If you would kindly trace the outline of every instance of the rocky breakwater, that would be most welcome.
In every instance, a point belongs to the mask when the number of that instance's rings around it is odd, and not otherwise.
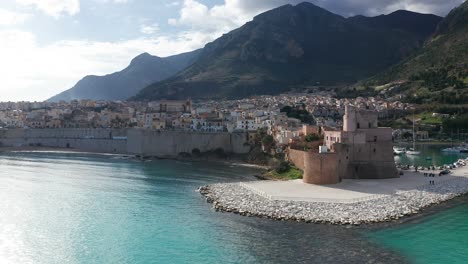
[[[460,177],[437,185],[428,185],[413,190],[399,191],[394,194],[371,200],[351,203],[315,202],[276,200],[271,200],[255,193],[237,183],[216,184],[200,187],[199,192],[206,197],[207,202],[212,203],[214,210],[235,213],[246,216],[253,216],[278,220],[302,221],[312,223],[350,224],[354,225],[383,222],[399,219],[419,212],[426,207],[446,201],[458,196],[468,193],[468,178]]]

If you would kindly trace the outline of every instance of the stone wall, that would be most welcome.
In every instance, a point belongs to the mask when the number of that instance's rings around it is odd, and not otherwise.
[[[288,158],[290,162],[294,163],[295,166],[303,170],[303,182],[310,184],[335,184],[341,182],[340,175],[340,168],[338,165],[338,155],[335,153],[320,153],[300,151],[301,150],[288,149]]]
[[[247,137],[245,133],[208,133],[173,131],[160,131],[144,129],[71,129],[6,129],[0,130],[0,146],[13,147],[32,146],[36,146],[60,148],[67,148],[98,152],[113,153],[126,153],[138,155],[149,156],[174,157],[183,152],[190,153],[195,149],[199,149],[201,152],[212,151],[218,149],[223,149],[226,153],[245,154],[249,152],[250,147],[247,143]]]
[[[338,156],[336,153],[324,153],[306,152],[304,160],[305,166],[303,181],[304,183],[315,184],[335,184],[340,182],[341,180],[339,175]]]
[[[305,183],[322,184],[331,184],[340,182],[343,179],[376,179],[395,178],[399,177],[393,158],[392,142],[366,142],[368,143],[351,145],[347,144],[335,143],[334,148],[336,152],[323,153],[307,152],[291,149],[288,150],[288,159],[304,172],[303,180]]]
[[[288,151],[288,160],[292,163],[298,168],[304,171],[305,167],[304,159],[305,155],[304,156],[305,152],[304,151],[296,150],[290,148]]]
[[[247,144],[247,137],[245,133],[208,133],[196,132],[174,131],[162,131],[138,129],[132,129],[128,131],[128,153],[152,156],[175,156],[181,153],[191,153],[195,148],[203,152],[212,151],[221,148],[226,152],[240,154],[245,154],[249,152],[250,148]]]
[[[32,146],[36,146],[58,148],[66,148],[97,152],[114,153],[127,153],[127,140],[114,140],[113,137],[126,137],[126,130],[102,129],[9,129],[7,130],[0,130],[0,142],[1,146],[13,147]]]
[[[342,179],[377,179],[394,178],[399,177],[394,161],[393,152],[393,142],[368,142],[364,144],[335,144],[334,147],[338,154],[338,159],[340,166],[340,170],[345,172],[340,174]]]

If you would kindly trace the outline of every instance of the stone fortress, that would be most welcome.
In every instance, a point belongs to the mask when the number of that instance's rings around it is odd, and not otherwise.
[[[305,183],[316,184],[335,184],[341,182],[342,179],[376,179],[395,178],[399,177],[394,161],[393,152],[392,132],[391,128],[378,127],[378,120],[376,112],[368,110],[358,109],[352,106],[346,106],[345,113],[343,120],[343,130],[335,130],[325,127],[322,130],[324,138],[323,146],[317,151],[305,151],[289,149],[288,154],[288,159],[298,167],[304,171],[303,180]]]

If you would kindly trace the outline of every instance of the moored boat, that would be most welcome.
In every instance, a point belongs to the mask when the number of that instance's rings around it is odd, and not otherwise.
[[[420,155],[421,152],[419,151],[414,150],[416,149],[410,148],[407,152],[406,150],[406,154],[409,155]]]
[[[406,149],[405,148],[397,147],[393,147],[393,151],[395,155],[400,155],[406,153]]]

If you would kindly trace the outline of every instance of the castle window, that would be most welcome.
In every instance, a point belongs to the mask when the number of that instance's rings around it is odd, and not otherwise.
[[[368,126],[370,129],[371,127],[371,123],[369,121]]]
[[[358,121],[357,126],[358,130],[360,127],[360,123]]]
[[[375,154],[376,150],[376,149],[374,148],[373,150]]]
[[[374,142],[377,142],[377,136],[374,136]]]

